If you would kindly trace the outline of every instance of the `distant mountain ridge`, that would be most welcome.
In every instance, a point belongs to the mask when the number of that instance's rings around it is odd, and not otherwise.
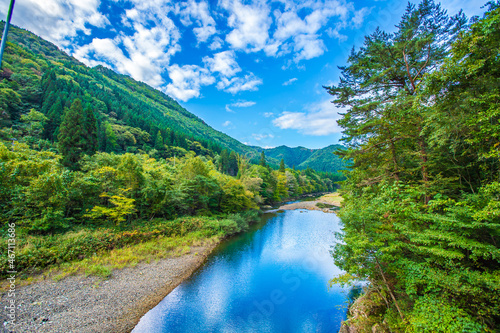
[[[258,163],[261,151],[264,150],[269,164],[277,168],[282,157],[287,165],[299,169],[311,168],[320,171],[336,172],[345,166],[333,152],[343,146],[334,145],[321,149],[293,148],[282,146],[271,149],[266,149],[246,145],[226,134],[212,128],[201,119],[184,108],[175,100],[162,92],[132,78],[102,66],[90,68],[62,51],[55,45],[26,30],[12,26],[9,33],[3,72],[2,76],[9,80],[11,75],[23,75],[26,86],[14,88],[20,95],[21,103],[7,110],[10,117],[3,122],[14,124],[19,121],[21,115],[33,108],[46,114],[49,118],[53,115],[57,116],[53,122],[56,129],[61,116],[51,107],[58,103],[67,108],[74,98],[80,98],[84,104],[92,107],[101,126],[100,132],[109,131],[115,132],[118,147],[115,152],[137,151],[155,148],[158,132],[167,145],[182,147],[187,150],[193,150],[197,153],[208,151],[218,152],[222,149],[232,150],[247,157],[254,163]],[[196,141],[202,142],[202,147],[195,146]],[[14,87],[2,86],[9,92]],[[0,29],[3,29],[4,22],[0,22]]]
[[[311,168],[317,171],[330,172],[341,170],[346,168],[346,164],[340,157],[334,154],[334,152],[344,148],[342,145],[334,144],[321,149],[309,149],[301,146],[293,148],[284,145],[277,147],[268,149],[264,149],[265,155],[278,160],[284,159],[285,164],[289,167],[294,167],[297,169],[302,169]]]

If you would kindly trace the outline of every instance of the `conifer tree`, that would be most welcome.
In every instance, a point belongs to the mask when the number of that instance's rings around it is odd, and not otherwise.
[[[154,148],[159,151],[164,149],[164,144],[162,136],[160,130],[158,130],[155,140],[155,143]]]
[[[52,141],[53,141],[57,138],[58,130],[64,111],[63,104],[60,98],[59,97],[49,110],[47,115],[48,119],[47,123],[44,129],[43,137]]]
[[[261,153],[261,155],[259,165],[264,166],[262,167],[267,167],[266,159],[265,158],[265,154],[263,150]]]
[[[59,131],[58,140],[58,147],[61,154],[63,155],[62,164],[73,170],[77,169],[79,161],[84,152],[85,142],[85,134],[83,112],[81,101],[79,99],[75,99],[70,108],[65,110]]]
[[[116,135],[113,130],[111,125],[108,123],[106,123],[105,128],[105,136],[106,142],[105,146],[106,148],[106,152],[113,152],[115,149],[117,145],[117,139]]]
[[[285,165],[283,157],[280,162],[280,166],[279,171],[280,172],[284,173],[285,171]]]
[[[87,107],[84,112],[84,137],[85,141],[84,152],[89,155],[93,155],[97,151],[98,147],[97,123],[97,121],[93,111],[90,107]]]
[[[238,172],[238,161],[237,154],[233,151],[231,151],[230,155],[229,153],[228,164],[228,168],[227,173],[232,176],[236,176]]]
[[[228,149],[223,149],[219,157],[219,168],[220,172],[225,173],[227,173],[228,169],[229,161],[229,154],[227,150]]]

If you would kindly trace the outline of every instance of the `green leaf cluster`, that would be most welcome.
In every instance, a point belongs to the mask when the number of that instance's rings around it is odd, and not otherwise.
[[[349,279],[369,280],[371,292],[379,295],[386,309],[377,312],[376,329],[395,332],[491,332],[500,328],[500,225],[499,214],[500,138],[499,95],[500,5],[492,2],[483,18],[469,22],[460,14],[450,18],[434,1],[423,1],[417,6],[409,5],[395,33],[389,34],[378,30],[366,38],[363,46],[350,55],[347,66],[343,67],[340,84],[326,89],[336,98],[334,102],[347,109],[340,122],[348,148],[339,154],[353,162],[342,185],[344,206],[340,212],[343,228],[333,254],[336,263],[347,272]]]

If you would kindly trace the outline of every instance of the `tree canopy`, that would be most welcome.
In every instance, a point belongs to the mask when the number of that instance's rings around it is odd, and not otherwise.
[[[343,241],[336,245],[333,255],[336,263],[348,273],[334,281],[359,279],[371,281],[365,300],[370,298],[376,319],[364,321],[389,331],[442,332],[468,331],[473,332],[493,331],[500,327],[500,216],[497,211],[500,185],[498,92],[499,87],[500,9],[498,3],[490,3],[485,16],[470,25],[462,14],[451,18],[433,1],[423,1],[417,6],[409,4],[394,35],[378,30],[368,36],[360,49],[351,53],[338,85],[326,88],[337,104],[348,109],[339,121],[348,149],[340,153],[353,161],[343,185],[344,206],[340,213],[344,231],[337,236]]]

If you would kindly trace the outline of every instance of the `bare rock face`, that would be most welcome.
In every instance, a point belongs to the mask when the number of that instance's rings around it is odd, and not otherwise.
[[[343,322],[341,327],[338,333],[388,333],[390,332],[385,322],[378,322],[380,312],[385,310],[386,305],[384,301],[380,296],[380,294],[369,288],[363,295],[356,299],[356,301],[349,306],[349,319]]]

